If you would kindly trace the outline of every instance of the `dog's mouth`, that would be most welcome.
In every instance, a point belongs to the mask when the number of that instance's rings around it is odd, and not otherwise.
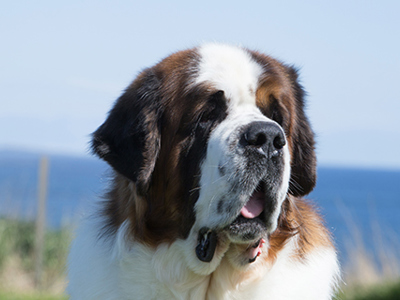
[[[247,219],[251,219],[258,218],[262,213],[263,212],[266,199],[265,194],[265,185],[264,181],[260,181],[260,182],[252,194],[247,202],[242,208],[240,212],[241,216]]]
[[[272,228],[272,220],[271,219],[273,212],[276,208],[276,201],[273,197],[269,196],[270,190],[266,181],[261,180],[251,194],[246,202],[240,210],[239,214],[234,221],[222,229],[228,236],[231,242],[241,244],[248,244],[248,254],[250,263],[254,261],[261,252],[261,248],[271,232]],[[198,244],[196,248],[196,254],[201,261],[207,262],[211,261],[217,244],[217,232],[221,230],[214,230],[203,226],[199,233],[198,240]]]
[[[246,243],[256,242],[266,235],[269,227],[269,217],[271,214],[271,210],[274,205],[274,200],[267,196],[267,185],[265,181],[261,180],[256,187],[243,207],[241,208],[240,213],[236,219],[229,225],[226,228],[230,238],[233,242]]]

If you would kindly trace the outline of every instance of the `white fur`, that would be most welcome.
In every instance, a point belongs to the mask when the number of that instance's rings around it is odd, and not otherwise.
[[[215,88],[223,91],[228,99],[236,104],[235,106],[242,104],[249,104],[255,106],[255,92],[257,88],[259,78],[262,73],[262,69],[260,65],[253,61],[248,53],[239,47],[235,47],[219,44],[208,44],[199,48],[199,53],[201,57],[199,68],[199,74],[195,83],[201,83],[206,82],[210,84]]]
[[[334,250],[330,248],[323,248],[317,249],[310,253],[301,261],[294,258],[296,247],[296,238],[292,238],[280,253],[275,263],[271,265],[263,263],[261,257],[248,267],[250,272],[244,273],[232,266],[228,259],[231,249],[226,247],[212,267],[202,275],[191,270],[188,266],[188,260],[197,259],[187,256],[192,242],[191,238],[184,240],[178,240],[171,245],[162,244],[155,249],[150,249],[143,245],[127,241],[125,234],[126,226],[122,226],[116,236],[110,240],[98,239],[98,230],[102,220],[88,219],[82,225],[77,237],[74,242],[69,258],[69,284],[68,291],[72,300],[151,299],[266,299],[316,300],[331,299],[335,282],[339,274],[339,270]]]
[[[294,252],[297,247],[296,240],[297,237],[293,237],[289,242],[282,252],[280,252],[274,265],[270,272],[267,272],[260,285],[263,288],[259,290],[259,295],[257,299],[261,299],[267,290],[269,299],[331,299],[332,296],[339,279],[340,273],[334,249],[329,247],[316,249],[307,254],[303,261],[299,261],[293,256]],[[281,286],[286,283],[286,287]],[[279,286],[282,288],[277,289]]]

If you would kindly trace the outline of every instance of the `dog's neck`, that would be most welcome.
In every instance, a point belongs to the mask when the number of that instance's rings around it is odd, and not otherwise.
[[[158,286],[163,286],[173,295],[186,295],[185,299],[223,299],[227,296],[217,294],[223,291],[236,291],[240,285],[240,290],[247,290],[246,286],[251,286],[263,277],[272,264],[268,257],[267,246],[263,252],[254,262],[243,265],[238,264],[247,254],[248,246],[233,244],[221,238],[211,262],[207,263],[202,262],[197,259],[194,249],[196,238],[190,236],[184,240],[178,240],[171,244],[161,244],[155,248],[150,248],[142,244],[126,240],[126,231],[129,225],[124,223],[116,235],[117,242],[113,245],[118,245],[114,252],[124,273],[122,277],[122,288],[135,290],[138,283],[129,280],[135,276],[132,272],[142,272],[143,280],[150,282],[156,281]]]

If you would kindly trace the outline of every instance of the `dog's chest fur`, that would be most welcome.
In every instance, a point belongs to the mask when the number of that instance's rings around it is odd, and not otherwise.
[[[335,252],[329,248],[322,248],[316,249],[300,261],[293,256],[296,249],[296,237],[291,238],[282,250],[276,260],[269,261],[267,252],[263,253],[246,271],[234,269],[229,261],[229,254],[233,249],[229,248],[212,273],[207,275],[199,275],[189,269],[185,257],[188,245],[186,241],[179,240],[170,245],[162,244],[153,250],[139,243],[132,243],[128,245],[124,237],[125,233],[123,226],[112,240],[98,239],[98,222],[91,220],[82,226],[72,249],[72,270],[80,270],[79,274],[70,273],[70,282],[76,288],[70,291],[71,300],[78,299],[208,299],[272,299],[276,300],[285,299],[328,299],[332,292],[332,278],[339,274]],[[90,286],[96,289],[86,289]]]

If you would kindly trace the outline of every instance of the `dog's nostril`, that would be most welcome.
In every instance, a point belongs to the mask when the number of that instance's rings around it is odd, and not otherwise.
[[[275,149],[279,150],[283,148],[285,146],[286,142],[284,136],[282,134],[278,134],[274,139],[273,141],[273,145],[275,148]]]
[[[261,147],[267,142],[267,138],[265,134],[261,132],[262,133],[252,134],[246,134],[245,136],[246,142],[247,140],[248,145],[259,147]]]

